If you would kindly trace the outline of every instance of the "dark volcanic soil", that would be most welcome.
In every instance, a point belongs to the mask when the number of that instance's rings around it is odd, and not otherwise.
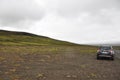
[[[15,54],[17,53],[6,54],[0,53],[0,80],[120,80],[120,60],[116,58],[114,61],[112,61],[108,59],[96,60],[96,54],[90,54],[88,53],[84,54],[70,50],[63,53],[61,52],[57,54],[47,53],[26,54]]]

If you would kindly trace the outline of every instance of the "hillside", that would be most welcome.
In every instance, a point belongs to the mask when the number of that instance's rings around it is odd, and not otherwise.
[[[43,45],[77,45],[75,44],[63,41],[53,39],[48,37],[36,35],[34,34],[23,32],[18,32],[10,31],[0,30],[0,45],[18,45],[16,46],[21,45],[34,45],[38,46]]]
[[[120,75],[119,77],[120,71],[120,61],[117,56],[114,61],[109,60],[109,58],[104,58],[100,60],[97,60],[96,57],[96,52],[98,48],[94,46],[87,46],[89,45],[83,46],[80,45],[80,46],[67,42],[56,40],[46,37],[23,32],[16,32],[4,31],[0,31],[0,76],[0,80],[102,80],[120,80]],[[119,49],[118,51],[117,49],[118,54],[120,53]],[[56,45],[60,45],[61,46],[56,46]],[[4,45],[6,46],[1,46]],[[73,45],[75,46],[70,46]]]

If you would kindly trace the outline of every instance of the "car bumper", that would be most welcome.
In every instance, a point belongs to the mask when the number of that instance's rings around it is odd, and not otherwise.
[[[100,57],[113,57],[113,55],[97,55]]]

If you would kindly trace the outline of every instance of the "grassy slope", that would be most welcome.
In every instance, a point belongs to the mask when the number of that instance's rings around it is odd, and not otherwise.
[[[75,45],[75,44],[63,41],[61,41],[53,39],[47,37],[41,36],[36,35],[24,32],[18,32],[6,31],[0,30],[0,45],[18,45],[16,46],[21,45],[33,45],[31,46],[35,45],[39,46],[40,45]]]
[[[77,51],[81,53],[95,53],[96,51],[96,47],[81,45],[71,43],[63,41],[61,41],[57,40],[42,36],[40,36],[28,33],[22,32],[13,32],[0,30],[0,53],[24,53],[22,54],[31,53],[47,53],[45,52],[50,53],[57,53],[61,52],[59,53],[70,52]]]

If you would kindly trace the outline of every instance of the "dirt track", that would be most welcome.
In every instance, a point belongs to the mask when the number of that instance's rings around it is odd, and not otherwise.
[[[37,53],[39,54],[24,54],[24,55],[12,53],[13,54],[6,54],[0,53],[1,58],[0,61],[0,80],[120,80],[120,60],[116,58],[115,57],[115,61],[112,61],[108,59],[98,60],[96,60],[96,54],[90,54],[88,53],[84,54],[77,52],[73,50],[67,50],[66,52],[62,53],[55,54],[49,53],[43,54]]]

